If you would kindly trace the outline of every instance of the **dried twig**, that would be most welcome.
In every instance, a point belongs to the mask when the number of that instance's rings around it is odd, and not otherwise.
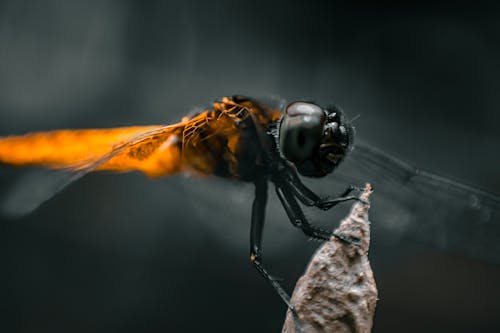
[[[370,333],[377,300],[377,290],[369,262],[367,257],[370,239],[370,231],[368,217],[369,205],[357,202],[352,207],[350,214],[341,222],[339,228],[334,232],[348,238],[356,238],[360,240],[359,245],[349,244],[334,237],[320,247],[313,257],[305,273],[297,282],[292,299],[300,319],[303,332],[307,333],[332,332],[340,333],[347,332]],[[293,317],[289,310],[281,333],[296,333]],[[371,186],[367,184],[361,198],[367,201],[371,192]]]

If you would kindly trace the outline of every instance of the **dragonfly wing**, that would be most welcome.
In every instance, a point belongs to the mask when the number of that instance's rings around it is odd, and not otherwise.
[[[2,214],[9,217],[21,217],[30,213],[37,209],[43,203],[55,195],[67,186],[80,178],[92,170],[88,169],[83,169],[78,171],[64,170],[40,169],[34,169],[21,176],[7,194],[1,208]]]
[[[188,177],[181,182],[182,192],[191,208],[189,212],[214,236],[222,240],[222,244],[227,244],[237,249],[241,253],[248,251],[252,203],[254,199],[254,184],[213,177],[205,177],[201,179],[197,177]],[[274,189],[271,184],[269,191],[269,198],[266,211],[265,231],[263,237],[263,242],[266,253],[271,255],[286,253],[297,238],[302,242],[303,238],[300,232],[292,227],[281,204],[274,194]]]
[[[85,162],[85,166],[81,165],[75,165],[74,168],[56,169],[38,169],[30,170],[17,181],[8,194],[2,206],[2,212],[5,216],[14,217],[20,217],[28,214],[34,211],[41,205],[72,183],[101,166],[125,149],[125,147],[120,147],[101,157],[91,160]]]
[[[394,235],[410,237],[418,241],[426,242],[445,250],[488,261],[500,262],[500,198],[480,190],[420,169],[363,142],[359,142],[353,151],[336,173],[346,182],[352,184],[359,184],[360,180],[371,182],[376,193],[373,197],[372,221],[374,229],[382,228]]]
[[[177,170],[180,166],[178,160],[172,161],[164,160],[172,157],[167,150],[170,137],[176,132],[179,126],[165,126],[152,129],[148,127],[143,131],[133,135],[127,139],[112,145],[108,152],[99,156],[91,155],[93,157],[83,158],[77,153],[79,162],[75,163],[64,161],[64,167],[53,169],[35,169],[22,176],[7,195],[2,205],[2,214],[16,218],[30,213],[67,186],[90,172],[97,170],[127,171],[136,170],[142,171],[151,176],[159,176]],[[157,154],[161,156],[166,165],[159,167]],[[102,134],[97,132],[98,136]],[[61,159],[67,156],[63,155]]]

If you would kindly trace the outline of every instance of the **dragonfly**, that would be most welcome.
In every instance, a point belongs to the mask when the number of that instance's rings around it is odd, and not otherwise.
[[[57,177],[49,178],[44,186],[19,188],[7,200],[4,209],[13,216],[30,212],[71,183],[92,171],[108,171],[119,172],[140,171],[149,177],[156,178],[183,173],[204,177],[215,176],[254,184],[254,197],[251,209],[250,248],[250,261],[264,278],[271,284],[288,307],[294,312],[290,299],[278,280],[271,275],[262,260],[262,241],[269,184],[273,186],[281,204],[292,225],[311,239],[328,240],[333,236],[355,247],[357,240],[348,238],[316,225],[304,214],[303,206],[325,212],[343,202],[359,201],[356,184],[368,178],[384,205],[383,218],[387,230],[393,233],[402,233],[440,248],[491,262],[500,262],[500,198],[481,190],[421,169],[356,138],[355,128],[338,106],[323,107],[311,101],[301,101],[272,103],[243,96],[222,97],[206,109],[183,118],[180,122],[170,125],[139,126],[99,129],[83,129],[59,130],[0,137],[0,163],[17,166],[37,166],[56,171]],[[328,196],[320,195],[304,183],[304,178],[324,179],[332,174],[349,184],[338,195]]]

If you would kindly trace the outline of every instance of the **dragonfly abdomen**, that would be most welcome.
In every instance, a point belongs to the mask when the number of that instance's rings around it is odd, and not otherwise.
[[[162,176],[180,171],[181,167],[181,149],[175,137],[180,127],[172,126],[140,126],[102,129],[62,130],[32,133],[24,135],[12,136],[0,138],[0,163],[22,166],[39,166],[54,169],[64,169],[72,171],[83,171],[105,170],[122,172],[136,170],[141,171],[152,177]]]
[[[234,99],[224,97],[220,102],[214,103],[213,107],[180,122],[169,126],[142,126],[101,129],[59,130],[4,137],[0,139],[0,163],[22,166],[38,166],[55,169],[62,169],[84,173],[97,170],[104,170],[121,172],[140,171],[151,177],[162,177],[183,171],[246,180],[251,180],[255,166],[261,162],[262,148],[257,129],[267,128],[267,122],[278,117],[279,112],[271,113],[255,102],[241,97]]]

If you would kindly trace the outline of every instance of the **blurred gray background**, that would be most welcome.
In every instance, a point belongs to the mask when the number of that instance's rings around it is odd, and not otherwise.
[[[356,124],[359,136],[418,165],[500,194],[500,142],[498,100],[500,85],[500,7],[495,2],[413,1],[306,1],[218,1],[26,1],[0,1],[0,136],[37,130],[173,123],[195,107],[203,106],[224,95],[274,96],[339,104],[350,116],[361,115]],[[85,177],[26,218],[0,220],[0,332],[279,332],[286,310],[279,298],[251,266],[248,259],[249,201],[227,210],[232,218],[218,218],[224,203],[224,185],[210,181],[198,187],[198,181],[176,177],[154,181],[135,173],[121,175],[95,174]],[[392,243],[375,242],[370,255],[381,295],[373,332],[487,332],[500,331],[500,266],[477,262],[406,240]],[[267,264],[290,290],[318,244],[307,240],[290,226],[282,211],[268,211],[269,230],[264,243]],[[0,167],[0,194],[6,193],[23,171]],[[211,201],[195,195],[213,187],[218,191]],[[247,193],[251,201],[251,187],[237,189]]]

